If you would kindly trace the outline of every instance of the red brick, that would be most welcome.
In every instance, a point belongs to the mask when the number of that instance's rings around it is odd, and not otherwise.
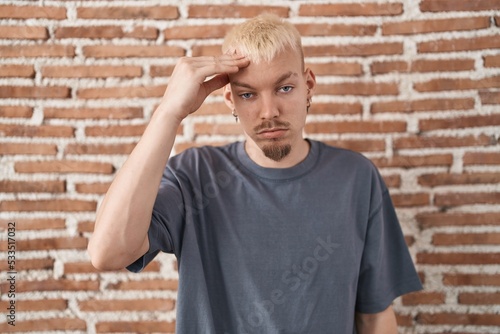
[[[16,320],[15,325],[16,332],[32,332],[35,328],[37,332],[56,331],[66,332],[69,331],[86,331],[87,329],[86,323],[83,319],[69,318],[43,318],[43,322],[39,319],[33,320]],[[0,324],[0,332],[6,333],[11,331],[13,327],[4,322]]]
[[[483,57],[484,61],[484,66],[487,67],[500,67],[500,55],[492,55],[490,56],[488,55]]]
[[[106,288],[109,290],[172,290],[176,291],[178,287],[178,280],[154,279],[144,279],[142,280],[126,281],[114,283],[109,283]]]
[[[403,5],[400,3],[349,3],[345,4],[302,4],[299,9],[299,16],[332,16],[336,17],[345,16],[395,16],[403,13]]]
[[[332,146],[344,148],[355,151],[360,152],[370,152],[385,151],[385,140],[347,140],[329,140],[323,141],[327,144]]]
[[[425,174],[418,177],[418,183],[423,186],[429,186],[431,187],[449,185],[474,184],[493,184],[500,183],[500,173],[490,172],[485,172],[481,173],[477,172],[478,173],[456,174],[445,173],[429,174]]]
[[[353,76],[359,76],[363,74],[363,69],[361,63],[341,62],[335,62],[331,63],[307,63],[306,67],[310,68],[316,76],[330,75]]]
[[[289,9],[288,7],[280,6],[253,6],[251,5],[247,6],[233,4],[229,5],[190,5],[188,8],[188,18],[250,18],[258,15],[264,12],[276,14],[281,17],[288,17]]]
[[[112,164],[108,163],[85,161],[67,160],[53,160],[51,161],[26,161],[16,162],[14,166],[15,171],[19,173],[89,173],[110,174],[114,171]]]
[[[403,44],[400,42],[388,42],[384,43],[360,44],[335,45],[329,44],[328,45],[304,46],[304,53],[306,57],[321,57],[326,56],[330,57],[334,56],[345,57],[351,56],[362,57],[384,55],[399,55],[403,54]]]
[[[61,278],[59,279],[51,279],[35,281],[24,280],[20,280],[16,282],[16,290],[18,293],[31,292],[54,291],[99,291],[99,282],[95,280],[72,280]],[[7,287],[8,283],[2,283],[0,286],[3,292]]]
[[[174,65],[166,66],[155,65],[151,65],[150,70],[150,75],[153,77],[169,77],[172,73],[175,66]]]
[[[376,102],[371,105],[370,113],[395,112],[404,112],[408,113],[445,110],[468,110],[474,108],[475,102],[473,98],[459,98],[455,99],[445,98],[440,99],[426,99],[420,100],[398,101],[380,102]]]
[[[131,6],[109,7],[103,7],[81,7],[77,8],[77,17],[84,19],[115,19],[138,20],[143,19],[166,20],[176,19],[180,16],[176,6],[147,6],[135,7]]]
[[[15,219],[16,226],[16,230],[24,231],[33,230],[56,229],[63,229],[66,227],[65,220],[61,219]],[[6,230],[7,228],[8,220],[0,220],[0,230]]]
[[[192,48],[192,56],[213,56],[220,55],[221,53],[221,46],[219,45],[194,45]]]
[[[28,19],[32,18],[37,19],[45,19],[62,20],[67,18],[66,13],[66,7],[58,7],[43,5],[43,11],[41,6],[24,6],[4,5],[0,5],[0,18],[11,19]]]
[[[332,115],[362,115],[362,105],[359,103],[337,103],[331,102],[329,103],[312,103],[311,108],[309,112],[311,114],[317,114],[321,115],[325,114]]]
[[[500,243],[500,233],[495,233],[492,232],[488,233],[434,233],[432,240],[433,245],[440,246],[468,245],[482,245],[489,244],[494,245]]]
[[[395,175],[382,175],[384,181],[388,188],[399,188],[401,185],[401,176],[397,174]]]
[[[16,248],[21,251],[53,250],[70,249],[78,249],[82,250],[87,248],[88,241],[87,238],[79,237],[62,237],[58,238],[31,239],[23,240],[16,240]],[[3,244],[1,248],[4,252],[7,249],[6,244]]]
[[[174,309],[174,301],[170,299],[162,299],[135,299],[131,300],[123,299],[118,300],[114,299],[108,300],[85,300],[79,302],[79,307],[82,312],[95,312],[124,311],[170,311]]]
[[[371,72],[374,74],[384,74],[393,72],[406,73],[444,72],[453,71],[465,71],[474,70],[475,62],[473,59],[448,59],[444,60],[416,60],[409,63],[402,61],[394,61],[374,62],[371,66]]]
[[[65,150],[65,154],[88,155],[88,154],[93,155],[129,155],[137,143],[130,143],[126,144],[124,143],[122,144],[69,144]]]
[[[66,27],[59,27],[55,29],[55,38],[59,39],[74,38],[104,39],[127,38],[157,39],[158,35],[158,30],[153,27],[135,26],[131,31],[119,26],[90,26],[92,27],[82,26],[70,27],[64,26]]]
[[[177,26],[165,29],[164,31],[164,35],[167,40],[178,39],[200,39],[219,38],[223,38],[232,27],[231,25],[197,25],[193,26],[192,25],[188,26]]]
[[[437,305],[444,304],[446,299],[445,294],[441,292],[431,291],[418,291],[420,292],[415,292],[404,295],[401,299],[403,305]]]
[[[128,322],[120,321],[106,321],[97,322],[95,326],[97,333],[121,333],[125,332],[140,333],[173,333],[175,330],[175,323],[171,322],[161,321],[141,320],[143,321],[134,322],[126,321]]]
[[[55,155],[57,152],[57,146],[52,144],[33,144],[11,143],[3,143],[0,147],[0,154],[5,155],[29,154],[34,155]]]
[[[500,76],[494,76],[486,78],[476,80],[467,78],[455,79],[435,79],[424,82],[417,83],[413,86],[417,91],[422,92],[442,91],[453,90],[469,90],[474,89],[495,88],[500,87]]]
[[[495,293],[491,292],[486,293],[474,292],[464,292],[459,294],[458,299],[459,304],[480,305],[495,305],[500,304],[500,293],[498,292]]]
[[[39,259],[24,259],[20,260],[17,258],[15,266],[16,271],[38,270],[42,270],[53,271],[54,267],[55,260],[51,258],[43,258]],[[3,263],[0,262],[0,270],[4,271],[9,271],[7,261]]]
[[[309,24],[297,24],[296,27],[301,35],[302,36],[374,36],[377,30],[377,25],[347,24],[313,24],[307,23]]]
[[[407,207],[426,206],[430,204],[430,195],[426,193],[416,193],[412,194],[392,194],[391,197],[396,208],[397,207]]]
[[[75,56],[75,46],[70,45],[46,44],[40,45],[0,45],[0,57],[5,58],[13,58],[24,57],[28,58],[51,57],[71,57]]]
[[[487,29],[490,25],[490,17],[464,17],[466,18],[446,19],[425,20],[396,22],[387,22],[382,24],[382,35],[402,35],[442,32],[453,31]]]
[[[482,105],[495,105],[500,104],[500,91],[480,91],[479,94],[481,101]]]
[[[70,98],[70,89],[67,87],[57,87],[53,86],[49,87],[37,86],[0,86],[0,98],[28,98],[41,99],[64,98]]]
[[[25,25],[21,26],[0,26],[0,39],[20,39],[41,40],[45,40],[49,38],[47,28],[39,26],[30,26]]]
[[[443,282],[445,285],[460,286],[500,286],[500,274],[472,274],[450,273],[445,273],[443,276]]]
[[[145,130],[146,125],[140,125],[127,125],[119,126],[121,125],[101,127],[103,126],[90,126],[85,129],[85,136],[113,137],[136,136],[141,136]]]
[[[463,51],[468,51],[500,48],[500,35],[492,35],[490,36],[484,36],[472,38],[463,38],[451,39],[439,40],[424,42],[417,43],[417,47],[418,53],[450,52]]]
[[[320,95],[358,95],[362,96],[381,95],[399,95],[399,86],[395,83],[385,83],[363,82],[343,82],[345,83],[329,84],[318,84],[315,90],[315,94]]]
[[[500,317],[496,314],[492,314],[484,313],[478,314],[470,313],[466,314],[456,313],[419,313],[416,319],[417,323],[421,324],[434,325],[462,325],[493,326],[500,326]]]
[[[409,327],[414,326],[413,316],[400,314],[396,312],[395,314],[398,327]]]
[[[35,75],[34,65],[0,65],[0,77],[14,77],[33,78]]]
[[[128,119],[143,118],[144,114],[142,108],[136,107],[127,107],[105,108],[52,108],[48,107],[43,110],[45,119],[55,119],[59,118],[64,119],[81,119],[85,120],[90,119]]]
[[[478,146],[486,146],[494,143],[494,138],[486,135],[481,135],[479,136],[467,136],[463,137],[441,136],[430,136],[426,137],[418,136],[406,137],[395,139],[393,144],[393,148],[398,149],[418,148],[451,147]]]
[[[51,310],[60,311],[65,311],[68,307],[68,301],[64,299],[44,299],[42,300],[18,300],[16,304],[19,308],[25,312],[28,311],[47,311]],[[9,301],[2,301],[0,304],[0,308],[3,309],[7,308]]]
[[[109,188],[110,184],[111,183],[78,183],[76,184],[75,185],[75,189],[78,193],[93,194],[105,194]]]
[[[500,153],[494,152],[490,153],[486,152],[466,152],[463,157],[463,161],[464,165],[500,165]]]
[[[435,204],[439,206],[458,206],[462,205],[485,204],[500,204],[500,193],[486,193],[454,193],[440,194],[436,194],[434,200]]]
[[[390,167],[411,168],[421,167],[428,166],[451,166],[454,157],[450,154],[436,154],[434,155],[413,156],[409,155],[397,155],[390,158],[373,158],[371,159],[374,164],[380,168]]]
[[[65,192],[66,189],[64,181],[20,181],[4,180],[0,180],[0,192],[28,193],[32,192],[37,193],[43,192],[54,193],[58,193]]]
[[[379,133],[402,132],[406,131],[407,122],[401,121],[340,121],[336,122],[328,122],[306,123],[305,129],[307,133]]]
[[[166,86],[162,85],[160,86],[152,86],[130,87],[117,87],[95,88],[82,88],[77,91],[77,97],[80,99],[96,99],[119,98],[142,98],[161,97],[165,94]]]
[[[24,106],[0,106],[0,117],[19,118],[31,118],[33,115],[33,108]]]
[[[478,127],[485,127],[492,126],[500,124],[500,114],[492,114],[494,115],[482,116],[472,116],[456,118],[438,119],[433,119],[421,120],[419,123],[419,127],[420,131],[429,131],[441,129],[458,129]]]
[[[60,137],[58,138],[67,137],[74,137],[75,128],[68,126],[45,125],[35,126],[28,126],[9,124],[0,124],[0,136],[17,137]]]
[[[422,0],[420,3],[420,9],[425,12],[428,11],[434,12],[451,11],[478,11],[500,9],[500,1],[496,0],[486,0],[460,1],[458,2],[454,0],[441,0],[437,1],[433,0]]]
[[[95,212],[97,207],[97,203],[93,201],[75,200],[70,200],[62,199],[60,200],[22,200],[4,201],[0,202],[0,210],[3,211],[25,212],[36,211],[45,212],[49,211],[60,212],[82,212],[86,211]]]
[[[44,66],[41,71],[42,77],[59,78],[97,78],[120,77],[125,78],[138,77],[142,76],[142,68],[139,66]]]
[[[456,253],[417,253],[417,264],[438,265],[479,265],[498,264],[498,260],[500,253],[462,253],[458,252]]]
[[[83,221],[85,222],[80,222],[78,225],[78,232],[81,233],[88,232],[92,232],[94,231],[95,223],[94,221]]]
[[[180,57],[185,55],[185,50],[182,48],[177,46],[155,45],[142,46],[130,45],[92,45],[82,47],[84,56],[88,58],[127,58],[136,57],[140,58],[153,57]]]
[[[446,226],[470,226],[493,225],[500,225],[500,213],[466,213],[462,212],[454,213],[430,212],[428,213],[420,213],[416,215],[416,219],[422,229]]]

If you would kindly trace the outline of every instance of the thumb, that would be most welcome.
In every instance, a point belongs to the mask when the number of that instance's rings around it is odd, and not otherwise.
[[[227,74],[219,74],[221,75],[217,75],[209,80],[205,81],[203,84],[205,88],[207,95],[218,89],[223,87],[230,82],[228,77]]]

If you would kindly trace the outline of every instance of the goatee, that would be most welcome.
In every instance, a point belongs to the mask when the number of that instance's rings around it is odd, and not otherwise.
[[[274,143],[276,144],[266,145],[261,149],[266,157],[273,160],[277,162],[281,161],[284,158],[291,152],[291,145],[289,144],[284,144]]]

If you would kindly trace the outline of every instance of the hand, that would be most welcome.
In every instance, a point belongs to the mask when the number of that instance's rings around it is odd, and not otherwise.
[[[187,116],[198,109],[209,94],[229,83],[228,74],[237,72],[242,68],[248,66],[249,60],[243,56],[236,54],[231,55],[225,54],[220,56],[210,57],[185,57],[181,58],[175,67],[169,81],[168,86],[161,103],[166,106],[165,110],[176,113],[176,117],[181,121]],[[213,76],[212,79],[206,79]]]

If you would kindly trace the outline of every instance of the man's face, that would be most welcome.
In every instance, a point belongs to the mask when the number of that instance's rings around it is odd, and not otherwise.
[[[279,161],[286,157],[295,147],[303,142],[302,134],[307,112],[307,99],[311,97],[315,82],[314,76],[310,70],[303,71],[301,56],[294,52],[282,52],[270,62],[251,63],[248,67],[242,69],[237,73],[229,75],[230,87],[226,87],[224,96],[229,107],[235,110],[242,125],[247,138],[247,145],[256,146],[263,152],[265,156],[275,161]]]

